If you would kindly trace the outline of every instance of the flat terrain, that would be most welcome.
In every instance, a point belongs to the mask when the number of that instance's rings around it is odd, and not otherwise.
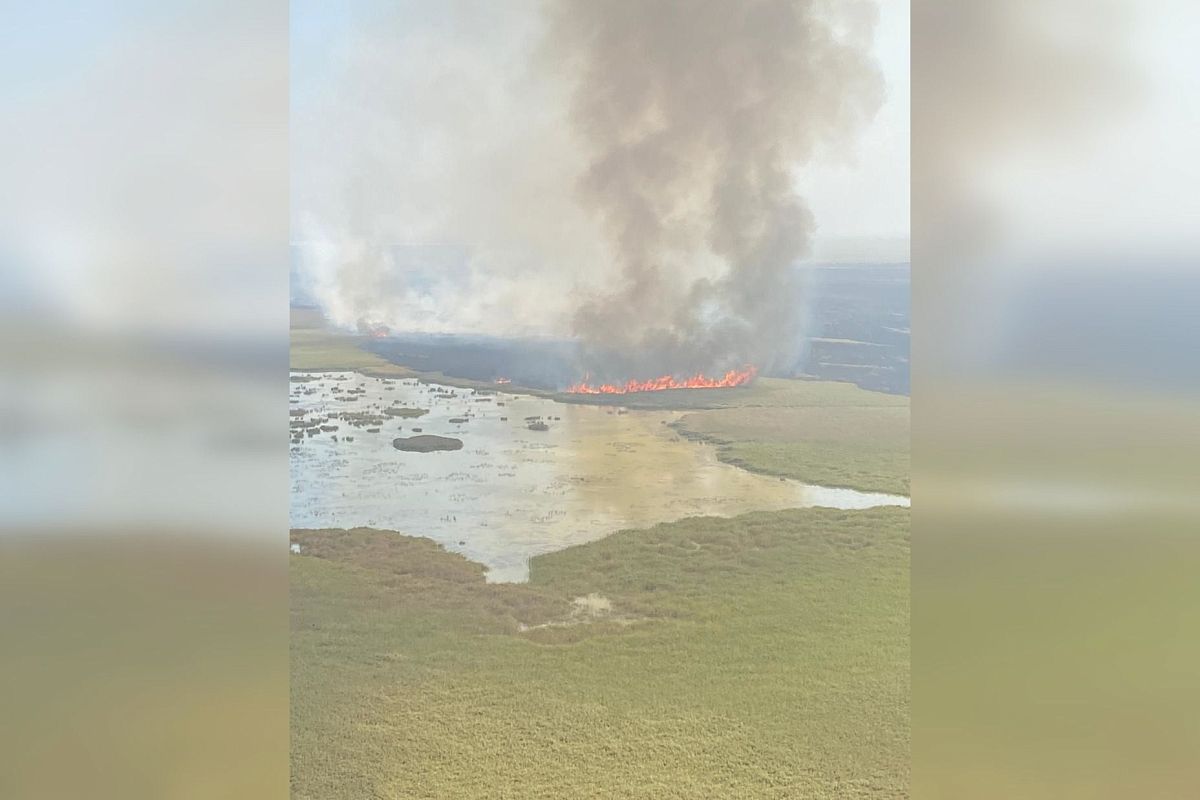
[[[620,534],[532,559],[528,584],[485,584],[482,567],[425,539],[372,530],[292,531],[301,553],[292,557],[292,789],[296,798],[788,798],[907,797],[909,776],[909,545],[907,508],[860,511],[815,509],[689,519]],[[762,380],[744,390],[668,392],[621,398],[623,406],[680,409],[679,432],[716,441],[723,458],[753,470],[862,489],[907,490],[908,398],[877,394],[841,383]],[[354,368],[344,339],[321,334],[292,355],[294,369]]]
[[[673,426],[683,435],[715,443],[722,460],[755,471],[816,484],[907,495],[909,491],[910,403],[908,397],[865,390],[846,382],[760,378],[748,387],[705,390],[678,390],[621,395],[552,395],[557,400],[622,406],[639,409],[670,409],[688,412]]]
[[[416,374],[411,370],[391,363],[358,347],[364,337],[333,333],[314,328],[299,328],[293,327],[290,332],[289,365],[291,370],[310,371],[354,370],[381,377],[411,377]]]
[[[753,471],[823,485],[902,494],[909,494],[909,397],[869,391],[843,382],[760,378],[747,388],[669,391],[607,396],[560,394],[506,385],[506,391],[522,391],[567,402],[689,411],[675,426],[681,434],[715,443],[721,459]],[[418,377],[448,385],[475,388],[496,388],[492,385],[449,377],[437,372],[421,373],[396,365],[358,347],[363,338],[333,333],[314,328],[292,328],[291,369],[304,371],[353,370],[378,377]]]
[[[383,797],[478,798],[904,797],[908,780],[908,510],[846,512],[813,509],[721,519],[699,518],[621,534],[535,559],[528,585],[485,584],[478,566],[427,541],[367,530],[293,533],[306,555],[292,555],[292,755],[294,796],[301,798]]]
[[[759,379],[738,407],[702,410],[685,415],[675,426],[681,433],[715,443],[722,460],[756,471],[801,480],[809,483],[907,495],[909,491],[909,398],[867,391],[846,383]]]

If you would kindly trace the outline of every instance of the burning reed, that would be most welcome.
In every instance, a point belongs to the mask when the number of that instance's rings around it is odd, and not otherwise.
[[[575,394],[621,394],[683,389],[701,389],[728,388],[745,385],[751,382],[757,374],[757,369],[751,365],[741,370],[730,370],[720,377],[710,378],[701,373],[680,380],[668,374],[658,378],[642,381],[632,379],[620,384],[604,383],[597,385],[590,384],[586,375],[583,380],[568,387],[565,392]]]

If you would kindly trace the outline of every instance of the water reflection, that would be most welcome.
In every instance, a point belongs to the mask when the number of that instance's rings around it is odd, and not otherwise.
[[[293,427],[291,525],[298,528],[371,526],[426,536],[489,567],[489,581],[526,580],[529,557],[596,539],[623,528],[647,526],[698,514],[729,516],[748,511],[820,506],[854,509],[886,504],[908,505],[908,498],[815,486],[753,474],[718,461],[712,447],[682,439],[667,425],[677,414],[579,405],[505,393],[487,394],[411,381],[378,379],[351,373],[293,374],[291,401]],[[465,444],[460,451],[424,453],[397,451],[391,441],[418,433],[457,437]],[[428,408],[420,417],[402,416]],[[530,429],[539,420],[547,430]]]

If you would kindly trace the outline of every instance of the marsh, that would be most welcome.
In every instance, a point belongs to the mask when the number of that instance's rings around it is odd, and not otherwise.
[[[677,410],[633,410],[617,415],[607,408],[499,392],[493,399],[505,405],[505,417],[495,403],[482,403],[472,390],[417,382],[389,383],[384,379],[346,372],[307,375],[291,389],[300,409],[319,417],[336,410],[363,420],[383,407],[428,408],[421,418],[425,433],[460,438],[464,446],[455,452],[399,452],[392,444],[401,428],[394,422],[366,429],[352,441],[319,435],[292,442],[292,528],[381,528],[429,538],[487,567],[489,581],[524,581],[531,557],[598,539],[621,529],[650,526],[693,516],[719,516],[817,506],[846,509],[909,504],[903,496],[818,486],[750,472],[721,461],[714,446],[680,437],[670,425],[682,416]],[[527,418],[542,419],[545,430],[530,428]],[[353,399],[343,404],[339,398],[353,387]]]

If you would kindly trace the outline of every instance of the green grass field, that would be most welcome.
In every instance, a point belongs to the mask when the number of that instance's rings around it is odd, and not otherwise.
[[[792,478],[815,484],[903,494],[909,494],[909,398],[872,392],[845,383],[760,379],[738,407],[708,409],[687,413],[675,426],[682,434],[714,443],[722,460],[758,472]]]
[[[356,371],[379,377],[412,377],[417,374],[409,369],[389,362],[358,347],[364,337],[333,333],[318,329],[293,327],[290,332],[289,367],[295,371]]]
[[[424,540],[365,530],[293,533],[307,555],[292,556],[292,760],[294,797],[485,798],[904,797],[908,780],[908,511],[881,509],[863,512],[813,510],[685,520],[643,531],[630,531],[535,559],[527,585],[486,585],[479,567]]]

